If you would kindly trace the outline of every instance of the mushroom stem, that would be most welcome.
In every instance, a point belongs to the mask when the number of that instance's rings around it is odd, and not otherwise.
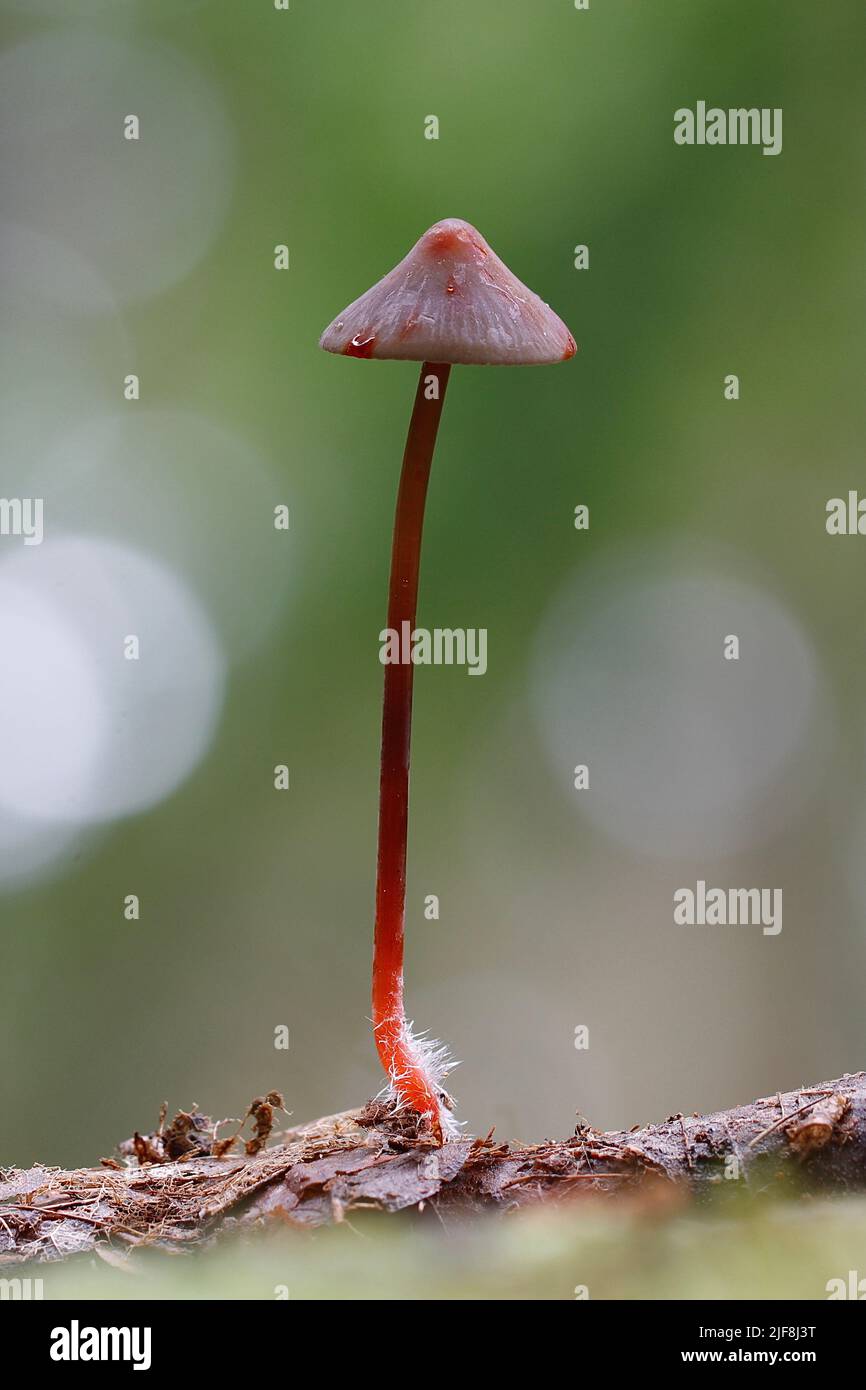
[[[441,1141],[443,1112],[431,1051],[412,1037],[405,1017],[403,983],[404,931],[411,717],[414,667],[411,661],[386,664],[384,686],[372,1002],[374,1032],[377,1050],[396,1100],[424,1118]],[[411,634],[415,623],[424,508],[433,453],[450,370],[449,364],[424,363],[421,368],[404,454],[395,515],[389,591],[388,627],[402,643],[405,622]],[[435,378],[439,388],[433,393],[428,379]]]

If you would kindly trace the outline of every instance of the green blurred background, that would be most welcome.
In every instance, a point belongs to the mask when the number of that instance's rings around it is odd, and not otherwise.
[[[454,369],[429,496],[419,622],[489,629],[489,673],[422,668],[416,681],[407,934],[408,1009],[463,1061],[452,1082],[468,1129],[528,1139],[571,1133],[576,1109],[604,1128],[723,1106],[859,1068],[866,1054],[861,982],[865,960],[863,540],[827,537],[824,504],[862,482],[862,6],[791,0],[713,4],[484,0],[294,0],[283,14],[268,1],[3,1],[0,81],[5,237],[2,243],[4,495],[45,497],[45,545],[0,539],[0,605],[25,616],[3,645],[0,756],[14,772],[0,801],[2,1163],[90,1164],[169,1102],[237,1116],[252,1096],[278,1086],[297,1121],[362,1103],[380,1084],[368,1024],[382,667],[378,663],[395,488],[416,371],[412,364],[340,360],[317,350],[320,330],[443,216],[465,217],[564,318],[580,344],[576,360],[557,369]],[[784,153],[674,146],[673,110],[696,103],[784,108]],[[784,931],[675,927],[671,894],[696,882],[784,889]],[[79,653],[36,698],[26,679],[28,653],[51,629],[46,604]],[[121,660],[123,635],[145,633],[139,666]],[[726,633],[744,633],[739,665],[720,658]],[[590,763],[590,791],[572,790],[575,763]],[[141,117],[141,141],[122,139],[127,113]],[[126,374],[140,375],[141,400],[123,401]],[[124,896],[140,894],[141,920],[124,920]],[[290,766],[290,791],[273,790],[275,764]],[[424,920],[424,895],[440,895],[440,921]],[[280,502],[292,508],[288,534],[271,524]],[[576,504],[590,505],[590,531],[574,531]],[[740,375],[740,401],[722,398],[729,372]],[[589,245],[590,269],[574,270],[575,245]],[[290,248],[288,272],[272,267],[278,243]],[[423,138],[426,115],[439,116],[439,141]],[[288,1053],[272,1045],[279,1024],[291,1029]],[[590,1050],[574,1050],[579,1024],[590,1027]]]

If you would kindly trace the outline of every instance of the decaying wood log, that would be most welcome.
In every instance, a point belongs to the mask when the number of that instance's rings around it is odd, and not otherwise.
[[[220,1232],[277,1221],[308,1228],[340,1220],[351,1210],[369,1207],[391,1212],[410,1208],[457,1212],[509,1211],[523,1205],[595,1195],[611,1201],[653,1185],[696,1198],[729,1179],[741,1182],[753,1193],[794,1185],[796,1191],[866,1191],[866,1073],[860,1072],[706,1116],[675,1116],[658,1125],[606,1134],[581,1124],[571,1138],[526,1146],[463,1137],[440,1146],[378,1102],[286,1132],[279,1143],[256,1151],[269,1127],[269,1096],[252,1104],[256,1132],[242,1155],[228,1152],[209,1121],[193,1112],[119,1147],[126,1163],[109,1158],[98,1168],[63,1171],[46,1167],[0,1172],[0,1263],[58,1259],[94,1249],[107,1255],[142,1244],[172,1247],[215,1238]]]

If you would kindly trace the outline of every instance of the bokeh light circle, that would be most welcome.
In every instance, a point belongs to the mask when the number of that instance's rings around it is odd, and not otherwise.
[[[246,441],[214,421],[186,411],[153,410],[139,405],[99,416],[66,433],[40,462],[33,479],[34,492],[45,499],[46,516],[60,529],[108,535],[118,534],[186,576],[197,592],[206,595],[209,612],[231,657],[243,656],[256,646],[284,608],[293,575],[291,534],[274,529],[274,507],[289,503],[285,481]]]
[[[29,821],[100,823],[145,809],[169,795],[199,763],[212,740],[224,693],[225,662],[206,613],[184,583],[153,558],[108,541],[79,536],[51,537],[38,546],[7,554],[0,565],[0,764],[3,768],[0,807]],[[139,640],[139,660],[127,660],[125,642],[132,635]]]
[[[0,447],[3,457],[3,496],[30,496],[34,461],[62,434],[97,411],[107,411],[117,399],[117,362],[133,364],[135,360],[110,287],[89,262],[70,246],[29,226],[0,220]],[[92,309],[98,310],[99,318],[89,316]]]
[[[748,847],[776,832],[815,786],[819,775],[805,775],[824,686],[810,642],[792,614],[767,590],[690,555],[676,557],[661,549],[622,554],[580,571],[554,600],[539,633],[533,660],[532,702],[537,732],[551,769],[579,811],[621,844],[647,854],[670,856],[694,852],[718,855]],[[590,790],[573,792],[571,770],[580,763],[590,768]],[[729,634],[740,638],[740,660],[724,660],[722,643]],[[800,756],[796,779],[780,793],[779,784]]]
[[[186,276],[207,252],[223,223],[229,204],[235,171],[235,136],[217,87],[183,55],[165,44],[128,40],[74,27],[50,30],[0,52],[0,128],[3,132],[3,186],[5,206],[15,209],[15,216],[50,237],[60,228],[64,239],[99,269],[121,301],[136,300],[161,292]],[[140,118],[140,139],[125,140],[122,126],[127,115]]]

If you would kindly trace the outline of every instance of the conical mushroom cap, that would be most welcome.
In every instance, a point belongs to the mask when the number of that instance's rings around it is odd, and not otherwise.
[[[319,346],[333,353],[359,357],[471,364],[540,364],[567,360],[577,351],[574,339],[562,320],[509,270],[475,228],[460,219],[447,219],[432,226],[398,265],[346,309],[324,330]]]

